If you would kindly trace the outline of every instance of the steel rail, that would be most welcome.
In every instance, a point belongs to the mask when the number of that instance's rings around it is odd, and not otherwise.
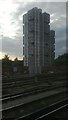
[[[35,87],[38,89],[34,89],[32,90],[31,88],[31,90],[27,92],[28,91],[21,93],[17,94],[12,96],[6,97],[2,99],[0,99],[0,101],[3,101],[11,99],[15,99],[19,97],[25,96],[38,93],[41,92],[49,90],[51,90],[61,87],[61,88],[65,86],[66,86],[66,84],[64,85],[58,86],[54,86],[49,88],[49,85],[46,89],[44,85],[44,87],[40,89],[41,88]]]
[[[38,120],[44,117],[45,116],[47,116],[51,114],[64,107],[68,105],[68,98],[65,99],[61,101],[56,102],[52,104],[47,107],[45,107],[36,111],[26,115],[20,117],[14,120],[23,120],[21,119],[26,120],[24,119],[30,120],[28,119],[33,120]]]
[[[28,103],[21,103],[21,104],[13,105],[14,106],[8,107],[8,108],[4,108],[4,109],[0,110],[0,113],[2,111],[10,110],[10,109],[16,108],[22,106],[22,105],[28,104]],[[67,91],[62,91],[62,92],[53,95],[51,95],[54,96],[54,95],[58,95],[59,94]],[[52,96],[49,96],[47,98]],[[39,99],[38,100],[40,100],[41,98]],[[37,100],[35,100],[36,102]],[[29,103],[31,102],[31,101]],[[45,98],[45,97],[44,98]],[[42,98],[43,99],[43,98]],[[33,102],[33,101],[32,102]]]

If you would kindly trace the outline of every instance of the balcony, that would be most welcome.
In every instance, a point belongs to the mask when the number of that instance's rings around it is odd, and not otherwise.
[[[50,15],[46,13],[43,13],[44,21],[45,23],[49,24],[50,22]]]
[[[23,46],[24,44],[24,35],[23,37]]]
[[[35,32],[34,28],[29,28],[29,32]]]
[[[55,32],[56,31],[52,30],[51,29],[50,34],[52,37],[55,37]]]
[[[25,30],[23,25],[23,34],[25,34]]]
[[[29,31],[34,31],[35,28],[34,23],[35,22],[29,22],[28,24],[29,28],[28,26]]]
[[[28,20],[30,21],[34,20],[34,12],[33,11],[29,11],[28,14]]]
[[[51,36],[51,43],[54,44],[55,42],[55,38],[52,38]]]
[[[32,40],[31,45],[34,45],[34,42]]]
[[[23,15],[23,25],[25,22],[25,15]]]
[[[44,33],[50,33],[50,25],[44,24]]]
[[[55,45],[52,45],[51,48],[52,51],[56,50],[55,49]]]

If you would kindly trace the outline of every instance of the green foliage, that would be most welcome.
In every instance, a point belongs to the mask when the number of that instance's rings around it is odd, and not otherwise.
[[[9,56],[7,54],[4,56],[4,60],[7,60],[5,61],[9,60]]]
[[[55,65],[67,65],[68,64],[67,60],[68,62],[68,53],[64,53],[63,55],[57,56],[59,57],[54,60]]]
[[[18,61],[18,60],[17,56],[14,60],[14,61]]]
[[[16,73],[14,73],[14,69],[16,66],[17,70],[17,73],[24,74],[24,72],[25,68],[24,70],[23,60],[18,60],[17,56],[14,60],[15,61],[13,61],[8,58],[11,58],[7,55],[6,54],[2,60],[2,74],[6,76],[10,76]]]

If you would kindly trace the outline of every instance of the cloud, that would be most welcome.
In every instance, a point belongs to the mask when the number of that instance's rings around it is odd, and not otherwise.
[[[2,52],[10,55],[11,56],[22,57],[23,55],[22,45],[23,47],[22,43],[23,44],[21,40],[18,40],[7,37],[3,37],[2,42]]]
[[[8,0],[4,1],[0,1],[0,24],[1,28],[0,35],[11,37],[15,36],[15,34],[17,27],[16,28],[17,24],[17,23],[12,24],[14,18],[12,18],[12,13],[16,12],[18,6],[15,4],[13,4],[11,0],[8,1]]]

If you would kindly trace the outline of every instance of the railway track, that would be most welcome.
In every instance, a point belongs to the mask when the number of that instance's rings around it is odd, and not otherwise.
[[[61,97],[61,101],[57,100],[55,100],[59,102],[55,102],[55,101],[51,103],[51,101],[53,98],[57,98],[58,95],[58,97],[61,96],[61,94],[56,94],[53,96],[49,96],[49,100],[47,97],[46,100],[45,99],[47,105],[47,101],[50,100],[50,104],[49,102],[47,106],[45,104],[46,107],[43,106],[43,107],[37,109],[36,107],[35,110],[34,109],[32,113],[31,111],[33,110],[29,110],[31,109],[27,107],[31,106],[30,107],[34,105],[31,105],[35,103],[31,102],[26,104],[23,103],[15,106],[10,107],[6,109],[2,110],[3,116],[3,120],[6,119],[7,120],[11,118],[11,119],[16,120],[23,120],[21,119],[26,120],[24,119],[29,120],[34,120],[41,117],[42,116],[47,115],[51,113],[60,107],[62,106],[60,105],[65,105],[63,103],[67,104],[68,100],[68,98],[65,98],[62,102],[62,98]],[[26,113],[28,112],[24,112],[28,110],[30,112]],[[37,102],[36,105],[39,101],[39,100],[35,101]],[[57,104],[58,103],[60,104]]]
[[[55,82],[57,81],[45,80],[41,80],[41,81],[34,79],[36,80],[29,80],[27,81],[29,82],[25,81],[20,82],[22,81],[18,81],[10,83],[3,83],[2,88],[2,96],[5,97],[11,96],[15,94],[23,93],[24,92],[25,93],[29,91],[29,92],[35,90],[36,92],[38,88],[39,89],[45,90],[45,86],[47,90],[48,87],[55,86],[55,84],[59,86],[59,84],[66,84],[66,82],[64,80],[60,81]],[[13,88],[13,93],[12,91]],[[39,90],[38,89],[38,91],[39,91]]]
[[[44,120],[46,119],[49,120],[49,119],[56,119],[56,120],[62,119],[62,120],[68,120],[68,115],[67,115],[67,107],[68,107],[68,104],[62,105],[62,106],[55,109],[50,112],[49,112],[47,114],[43,115],[40,117],[34,120]],[[65,114],[63,115],[63,114]],[[62,111],[63,110],[63,111]],[[58,113],[58,114],[57,113]],[[60,113],[60,114],[59,114]],[[58,116],[59,115],[59,116]]]
[[[0,113],[2,110],[3,116],[3,120],[4,120],[6,116],[6,120],[9,118],[7,117],[12,116],[14,117],[12,118],[13,120],[22,119],[22,117],[26,117],[21,115],[23,114],[23,115],[25,115],[23,112],[23,107],[25,110],[25,106],[31,104],[36,101],[49,97],[56,96],[63,93],[64,95],[66,91],[66,83],[64,78],[62,79],[59,78],[58,80],[54,80],[54,78],[52,75],[51,79],[53,79],[51,82],[50,78],[49,80],[50,76],[46,81],[44,77],[42,80],[40,80],[36,78],[32,79],[34,80],[29,79],[31,80],[27,79],[25,82],[25,78],[23,81],[21,78],[20,82],[17,78],[17,82],[15,78],[14,81],[11,79],[11,82],[4,82],[3,80],[3,93],[4,93],[4,90],[5,92],[6,93],[2,95],[4,96],[3,97],[2,100],[0,97],[0,101],[2,101],[2,106],[3,106],[2,108],[4,109],[0,110]],[[52,92],[50,91],[54,92],[54,94],[50,94],[48,97],[48,93],[45,97],[45,94],[48,92]],[[20,111],[20,115],[19,116],[15,116],[19,111]],[[40,98],[35,98],[34,100],[34,95],[35,97],[37,96]],[[32,97],[33,95],[33,101],[32,98],[30,98],[28,99],[28,97]],[[14,115],[14,111],[16,111],[15,115]],[[14,89],[17,90],[15,93]],[[42,93],[44,93],[43,96],[42,95],[41,97]],[[8,115],[7,115],[9,112],[9,116]],[[27,103],[27,98],[28,100],[28,101]],[[11,93],[12,90],[12,95]],[[60,83],[59,81],[60,79]],[[24,98],[24,102],[23,100]],[[31,120],[33,120],[32,118]],[[27,112],[27,109],[26,110]]]
[[[22,91],[18,93],[18,92],[15,94],[10,94],[3,96],[3,99],[2,100],[8,98],[13,98],[15,96],[19,96],[19,98],[22,94],[24,96],[34,94],[41,92],[42,92],[53,89],[66,86],[66,83],[62,82],[64,83],[60,84],[62,83],[58,84],[60,83],[54,85],[50,84],[52,85],[48,84],[44,84],[38,85],[34,84],[33,86],[27,86],[29,87],[26,86],[24,90],[20,90]],[[11,87],[10,89],[12,90]],[[20,85],[20,87],[21,87],[21,86]],[[23,87],[24,89],[24,86]],[[8,90],[9,90],[9,89],[8,88]],[[5,97],[6,97],[7,98],[5,98]]]
[[[32,85],[36,83],[39,84],[47,82],[46,83],[52,83],[56,81],[52,81],[50,82],[50,80],[40,80],[42,81],[36,80],[31,80],[29,81],[19,81],[8,83],[3,83],[2,85],[3,89],[9,88],[12,87],[22,85],[20,86],[25,85]],[[65,80],[64,78],[63,80]],[[61,81],[60,80],[60,82],[61,82]]]
[[[38,81],[39,82],[40,81],[44,82],[43,81],[51,80],[49,79],[54,80],[59,80],[60,79],[61,80],[66,79],[66,74],[57,74],[59,75],[55,74],[57,75],[54,74],[52,75],[46,75],[42,76],[44,75],[40,76],[35,76],[29,77],[31,76],[26,76],[22,77],[24,76],[20,77],[18,77],[14,76],[16,77],[6,78],[7,79],[2,78],[2,84],[6,85],[7,84],[8,85],[12,83],[13,83],[22,82],[20,83],[24,82],[28,82],[35,81],[36,78]]]
[[[4,97],[3,96],[2,101],[10,99],[19,98],[17,97],[25,96],[38,93],[41,92],[42,92],[54,89],[61,87],[61,88],[66,87],[66,84],[64,85],[65,84],[57,86],[53,86],[49,87],[49,85],[47,88],[43,87],[41,89],[37,87],[36,88],[35,90],[34,88],[29,90],[30,91],[26,91],[22,93],[16,94],[12,96],[11,95],[9,96]]]
[[[19,94],[14,96],[8,97],[1,99],[0,98],[0,102],[1,100],[3,105],[3,110],[5,110],[12,107],[13,108],[15,107],[13,106],[18,106],[19,103],[19,105],[22,104],[23,100],[24,100],[24,104],[31,102],[29,101],[34,101],[38,99],[39,99],[50,96],[54,94],[63,93],[61,92],[66,92],[66,88],[63,86],[59,87],[57,87],[49,89],[46,91],[39,92],[41,91],[40,89],[38,92],[34,91],[32,91],[29,93],[27,92],[23,94]],[[28,100],[26,100],[24,99],[28,98]],[[35,97],[36,97],[36,98],[35,99]]]
[[[22,116],[17,119],[14,120],[26,120],[24,119],[29,120],[45,120],[43,119],[48,117],[46,116],[48,116],[63,108],[68,106],[68,98],[65,99],[61,101],[59,101],[48,106],[49,107],[44,107],[44,108],[29,114],[24,116]]]

